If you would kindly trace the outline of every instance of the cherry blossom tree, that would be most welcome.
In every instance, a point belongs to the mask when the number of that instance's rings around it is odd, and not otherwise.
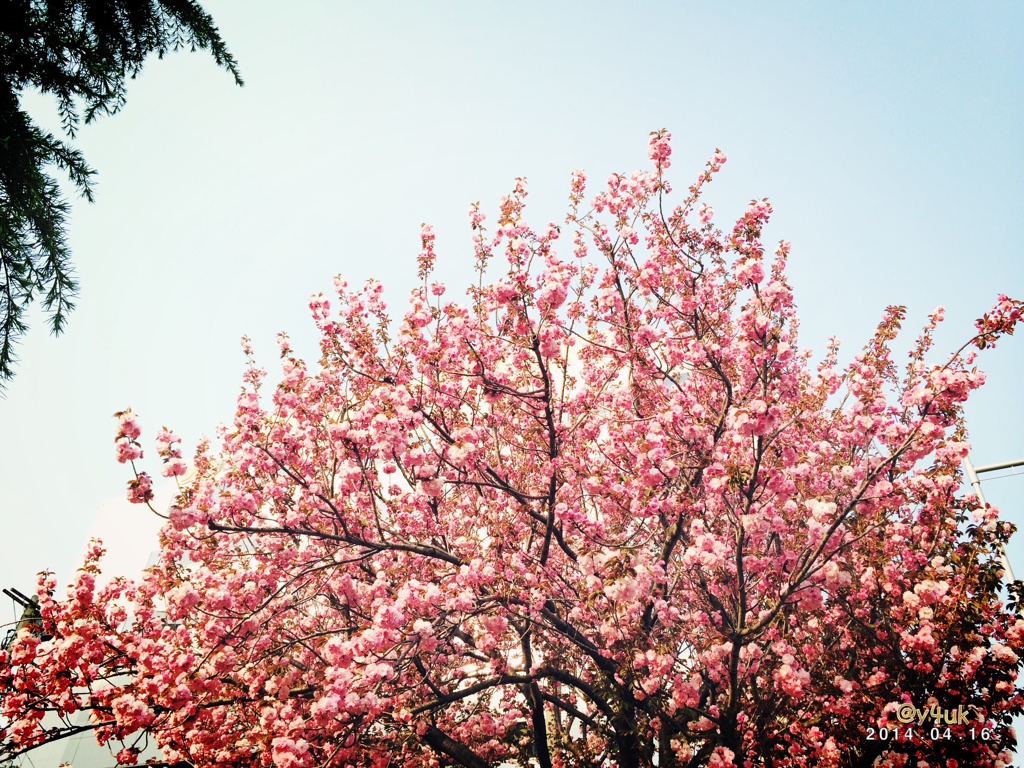
[[[1020,320],[1022,303],[1002,296],[959,351],[933,362],[929,350],[943,310],[934,311],[901,369],[891,349],[905,311],[892,306],[863,350],[841,367],[837,341],[817,364],[797,344],[797,316],[785,272],[788,242],[767,258],[761,236],[772,206],[755,199],[733,226],[719,230],[701,192],[727,159],[720,151],[681,196],[669,185],[670,136],[662,130],[649,138],[650,171],[615,176],[588,198],[584,173],[574,173],[566,223],[532,228],[525,219],[526,182],[518,179],[490,230],[478,205],[469,210],[479,279],[460,304],[433,280],[434,234],[423,226],[418,287],[399,322],[388,316],[379,282],[354,291],[337,278],[337,299],[311,299],[323,356],[315,370],[296,357],[281,335],[281,382],[270,389],[251,355],[233,422],[221,430],[217,449],[203,441],[188,471],[175,434],[162,429],[156,442],[164,473],[181,487],[160,537],[160,561],[137,580],[96,585],[103,548],[96,542],[63,600],[49,574],[38,583],[40,628],[25,628],[0,660],[6,755],[88,728],[130,765],[147,739],[155,739],[169,760],[200,766],[667,766],[1006,766],[1013,760],[1011,717],[1024,709],[1016,679],[1024,632],[1016,607],[1020,584],[1003,589],[999,555],[1013,528],[960,488],[960,463],[968,451],[961,405],[985,379],[973,361]],[[135,469],[128,497],[148,506],[154,497],[135,414],[118,413],[117,458]]]

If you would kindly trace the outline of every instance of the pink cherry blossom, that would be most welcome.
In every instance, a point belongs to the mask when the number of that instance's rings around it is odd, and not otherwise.
[[[185,462],[177,435],[165,427],[154,436],[162,474],[179,482],[153,565],[134,580],[100,578],[101,545],[94,543],[64,594],[50,573],[39,576],[38,605],[0,656],[0,761],[77,732],[84,720],[122,765],[135,762],[140,738],[153,740],[168,761],[206,767],[514,765],[727,768],[1010,764],[1015,738],[1009,723],[1024,707],[1017,679],[1024,647],[1024,621],[1003,601],[999,552],[1013,528],[962,488],[960,464],[968,449],[963,406],[984,380],[973,355],[1015,329],[1023,305],[1002,295],[953,355],[930,355],[942,311],[933,311],[902,367],[893,351],[906,310],[891,306],[862,350],[843,356],[833,339],[819,361],[799,345],[795,299],[786,275],[789,242],[767,251],[761,235],[773,211],[768,199],[753,200],[730,227],[717,228],[701,194],[727,159],[717,149],[693,183],[677,195],[669,184],[670,134],[658,130],[648,140],[649,169],[611,174],[595,193],[575,171],[564,225],[530,224],[525,180],[517,179],[488,221],[476,203],[468,211],[478,278],[460,303],[432,276],[438,254],[433,229],[423,225],[409,305],[392,320],[376,280],[352,290],[339,276],[331,300],[318,293],[309,302],[322,353],[318,366],[299,360],[285,334],[279,335],[280,375],[272,386],[243,341],[248,363],[233,419]],[[970,724],[950,724],[950,738],[868,739],[868,728],[893,727],[908,703],[921,712],[972,712]],[[116,458],[132,467],[128,498],[149,505],[154,483],[142,468],[142,429],[131,410],[117,413]]]

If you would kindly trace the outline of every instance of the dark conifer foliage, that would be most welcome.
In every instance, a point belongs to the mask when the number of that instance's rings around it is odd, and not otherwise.
[[[137,76],[147,56],[182,49],[210,51],[218,65],[229,72],[239,86],[242,82],[237,63],[227,48],[209,14],[192,0],[4,0],[0,21],[0,391],[13,375],[14,346],[27,327],[25,312],[33,300],[40,299],[54,334],[62,332],[78,291],[66,238],[65,219],[69,206],[53,173],[64,173],[85,199],[93,201],[92,169],[72,143],[79,125],[118,111],[125,104],[126,80]],[[55,96],[66,137],[57,137],[40,129],[21,107],[21,94],[28,88]]]

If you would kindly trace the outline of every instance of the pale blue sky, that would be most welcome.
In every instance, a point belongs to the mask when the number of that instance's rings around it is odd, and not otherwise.
[[[907,345],[934,305],[948,308],[939,351],[965,339],[999,291],[1024,298],[1024,261],[1019,230],[1024,208],[1024,7],[1019,3],[434,3],[206,1],[248,83],[237,89],[207,54],[178,54],[151,61],[129,89],[126,109],[81,131],[80,146],[99,173],[96,205],[75,202],[69,236],[83,289],[65,336],[48,336],[40,314],[20,351],[21,365],[0,408],[0,510],[4,543],[0,585],[31,589],[37,569],[52,568],[67,579],[91,530],[128,523],[144,512],[116,504],[130,475],[113,457],[114,412],[130,405],[141,417],[147,449],[160,424],[177,429],[187,448],[231,417],[244,363],[237,339],[248,333],[261,362],[275,373],[275,333],[286,329],[298,350],[314,361],[316,337],[305,304],[339,272],[355,285],[372,275],[384,280],[395,316],[413,282],[421,221],[433,222],[438,234],[441,273],[456,293],[473,277],[466,206],[477,199],[490,215],[517,175],[529,178],[531,220],[562,222],[571,169],[583,166],[594,180],[644,167],[647,134],[664,126],[674,133],[673,178],[678,189],[688,185],[717,146],[730,157],[709,195],[722,223],[739,214],[749,198],[769,196],[776,210],[768,238],[792,240],[791,274],[803,323],[801,343],[820,352],[828,335],[840,336],[847,360],[869,336],[887,304],[908,304]],[[981,358],[991,380],[968,410],[976,464],[1024,457],[1024,333]],[[987,483],[987,496],[1019,524],[1024,522],[1024,476]],[[1024,544],[1010,548],[1018,572],[1024,572]]]

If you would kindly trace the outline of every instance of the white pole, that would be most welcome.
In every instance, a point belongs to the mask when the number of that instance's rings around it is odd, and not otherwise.
[[[1018,466],[1024,466],[1024,459],[987,465],[976,469],[966,456],[964,462],[967,477],[983,507],[987,503],[982,490],[979,473],[994,471],[1011,468]],[[1007,582],[1013,582],[1015,578],[1004,547],[1000,544],[999,551],[1001,563],[1004,571],[1004,577]]]

